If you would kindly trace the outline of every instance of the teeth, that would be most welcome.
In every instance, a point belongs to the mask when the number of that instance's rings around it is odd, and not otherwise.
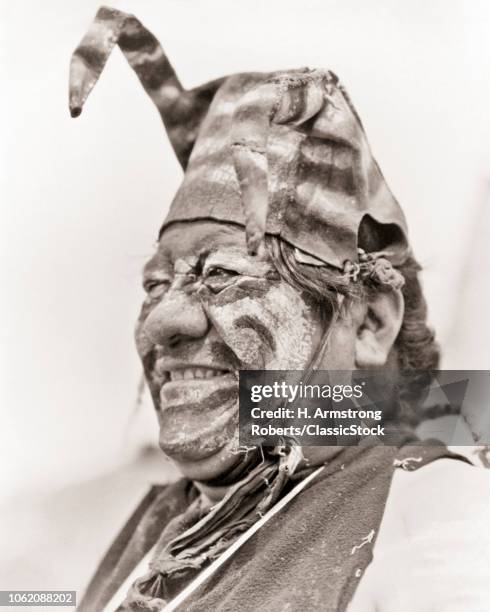
[[[170,380],[173,381],[187,380],[200,379],[208,379],[226,374],[226,370],[220,370],[205,368],[181,368],[183,369],[174,370],[170,372]]]

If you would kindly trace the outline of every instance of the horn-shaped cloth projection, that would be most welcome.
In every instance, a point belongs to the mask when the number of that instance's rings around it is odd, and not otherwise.
[[[118,45],[159,112],[166,128],[169,138],[182,167],[186,167],[191,152],[202,120],[216,91],[223,81],[217,80],[192,90],[185,91],[182,86],[157,39],[133,16],[108,7],[101,7],[83,39],[72,55],[70,70],[69,107],[72,117],[79,116],[87,98],[99,78],[102,71],[114,46]]]

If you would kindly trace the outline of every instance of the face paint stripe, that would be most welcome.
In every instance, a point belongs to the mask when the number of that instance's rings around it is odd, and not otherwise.
[[[212,342],[210,349],[217,362],[221,363],[226,364],[229,369],[236,371],[240,369],[240,361],[230,347],[225,344],[221,342]]]
[[[266,343],[273,352],[276,348],[276,344],[273,336],[269,330],[259,319],[252,315],[243,315],[234,321],[234,326],[239,329],[250,328],[255,331],[263,343]]]

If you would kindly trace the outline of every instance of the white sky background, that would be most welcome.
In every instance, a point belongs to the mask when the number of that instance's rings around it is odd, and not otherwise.
[[[70,120],[67,105],[68,64],[71,55],[100,4],[91,0],[10,1],[1,3],[2,45],[0,60],[2,91],[2,273],[2,414],[1,445],[8,493],[89,478],[130,460],[143,440],[156,439],[156,425],[149,404],[131,421],[140,371],[131,335],[142,297],[139,272],[152,247],[161,221],[180,180],[180,172],[157,113],[119,51],[115,50],[80,119]],[[406,211],[415,252],[426,268],[425,283],[433,321],[446,354],[445,368],[490,368],[488,310],[490,306],[487,243],[490,237],[490,115],[490,4],[484,0],[302,0],[242,0],[139,0],[120,2],[111,5],[135,13],[159,38],[184,85],[191,87],[227,73],[303,66],[333,68],[347,87],[364,122],[373,151],[391,187]]]

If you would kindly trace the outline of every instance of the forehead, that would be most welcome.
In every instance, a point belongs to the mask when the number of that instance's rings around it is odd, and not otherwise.
[[[191,261],[214,252],[232,251],[236,254],[248,258],[244,228],[234,224],[209,221],[176,222],[165,229],[160,238],[156,252],[145,266],[145,271],[167,264],[171,264],[180,259]]]

